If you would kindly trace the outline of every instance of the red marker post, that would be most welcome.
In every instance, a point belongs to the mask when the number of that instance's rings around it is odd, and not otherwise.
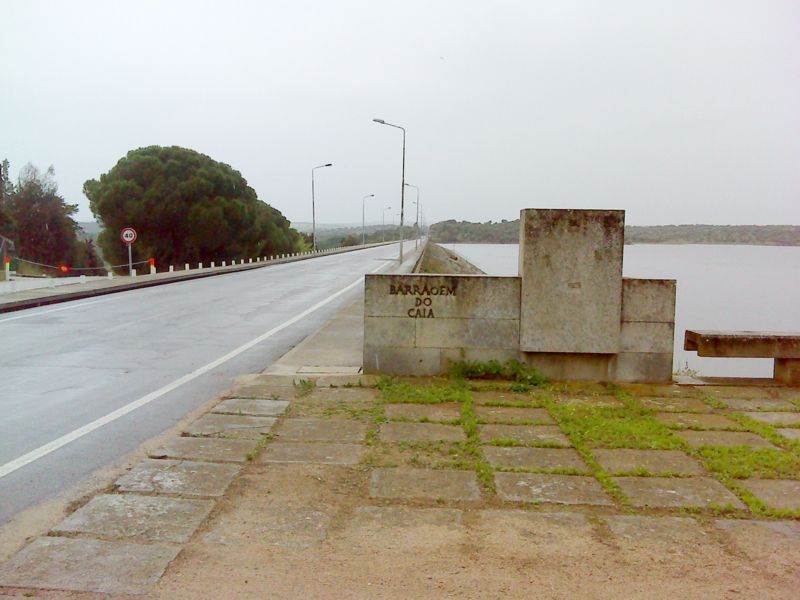
[[[154,258],[150,258],[149,260],[150,274],[152,275],[156,273],[155,260]]]
[[[122,240],[127,246],[128,251],[129,267],[129,275],[132,275],[132,244],[136,241],[137,237],[137,233],[132,227],[127,227],[121,230],[120,236]]]

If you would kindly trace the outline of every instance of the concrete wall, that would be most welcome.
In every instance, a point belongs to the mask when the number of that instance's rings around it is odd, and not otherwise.
[[[540,371],[549,378],[558,379],[639,382],[670,381],[672,376],[676,284],[674,280],[638,279],[622,279],[622,292],[621,321],[619,331],[619,352],[614,354],[560,353],[534,353],[522,351],[519,359]]]
[[[549,353],[616,353],[619,349],[620,329],[624,211],[525,209],[520,214],[520,242],[519,275],[522,280],[522,309],[520,346],[523,351]]]
[[[381,373],[431,375],[445,372],[450,362],[458,360],[503,360],[518,356],[520,279],[512,277],[439,275],[416,274],[404,276],[374,274],[365,276],[365,319],[364,372]]]
[[[439,245],[431,242],[427,242],[414,272],[437,274],[485,274],[482,270],[477,267],[458,254]]]
[[[621,279],[624,217],[621,211],[542,210],[526,208],[521,214],[520,277],[494,277],[482,275],[370,275],[366,276],[364,362],[364,372],[427,375],[444,373],[452,360],[522,360],[552,379],[657,382],[671,381],[676,286],[673,280]],[[428,247],[430,269],[461,269],[467,262],[432,244]]]

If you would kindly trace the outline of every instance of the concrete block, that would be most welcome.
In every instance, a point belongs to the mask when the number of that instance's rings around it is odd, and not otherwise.
[[[779,358],[774,360],[774,377],[776,380],[791,386],[800,386],[800,359],[781,359]]]
[[[519,320],[505,319],[459,319],[438,318],[434,319],[414,319],[416,327],[416,347],[445,348],[518,348],[519,332]]]
[[[364,339],[366,345],[375,346],[415,347],[415,319],[404,317],[385,317],[364,317]]]
[[[450,274],[484,274],[484,272],[474,265],[458,254],[441,246],[432,242],[428,242],[425,246],[421,259],[419,263],[421,271],[425,273]]]
[[[520,349],[529,352],[611,354],[618,352],[622,299],[622,269],[624,230],[624,211],[526,209],[521,211],[520,256],[519,270],[521,281]]]
[[[107,494],[94,497],[90,502],[68,517],[53,530],[57,533],[81,533],[90,535],[141,541],[155,541],[179,543],[186,543],[197,528],[215,506],[212,500],[200,500],[178,499],[155,496],[142,496],[130,494]]]
[[[282,415],[285,411],[289,404],[288,400],[257,399],[239,398],[231,398],[222,401],[212,409],[212,413],[219,414],[244,415],[266,417],[274,417]]]
[[[153,587],[180,550],[179,546],[163,544],[142,544],[56,537],[39,537],[0,567],[0,586],[54,590],[65,590],[113,595],[145,594]]]
[[[451,275],[427,275],[421,274],[399,275],[367,274],[365,282],[365,315],[416,318],[460,318],[519,319],[519,278],[505,277]]]
[[[673,352],[674,336],[674,323],[668,322],[622,322],[620,333],[620,352],[625,353],[669,353]]]
[[[288,443],[276,442],[268,445],[261,462],[274,463],[319,464],[338,465],[354,465],[359,463],[365,447],[361,444],[316,442],[310,443]]]
[[[612,502],[595,478],[586,476],[516,473],[503,473],[495,473],[495,481],[499,497],[506,501],[519,502],[598,505],[611,506]]]
[[[635,321],[650,322],[673,323],[675,314],[676,280],[646,279],[633,279],[625,278],[622,283],[622,321]]]
[[[536,369],[548,378],[558,380],[578,380],[607,381],[611,379],[611,373],[610,366],[613,356],[598,354],[550,353],[531,353],[521,352],[523,362]]]
[[[649,353],[645,352],[622,352],[611,359],[609,371],[613,380],[629,382],[672,382],[672,375],[673,355],[670,347],[670,352]]]
[[[358,443],[364,440],[367,428],[365,423],[351,420],[337,420],[306,418],[291,418],[283,421],[277,433],[280,442],[319,442],[342,443]]]
[[[436,375],[442,372],[441,351],[437,348],[410,348],[371,346],[365,346],[364,353],[364,373],[376,373],[402,375],[415,375],[419,376]]]
[[[193,461],[228,462],[246,462],[248,454],[257,450],[258,440],[216,438],[212,437],[189,437],[183,436],[174,438],[166,442],[160,447],[149,454],[150,458],[158,458],[183,459]]]
[[[145,459],[115,482],[122,492],[133,492],[217,497],[222,496],[230,483],[240,470],[238,465],[184,461]]]
[[[370,497],[375,498],[404,499],[402,500],[421,498],[460,501],[480,500],[480,492],[474,471],[466,471],[388,468],[390,469],[373,469],[370,484]]]
[[[699,507],[706,508],[714,505],[721,506],[730,505],[736,508],[745,508],[739,499],[719,482],[709,477],[692,477],[686,478],[664,477],[620,477],[614,479],[634,507],[664,508]]]

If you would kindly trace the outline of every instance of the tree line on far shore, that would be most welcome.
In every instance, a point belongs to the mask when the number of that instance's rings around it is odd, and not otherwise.
[[[665,225],[661,226],[625,226],[625,244],[722,244],[800,246],[800,226],[792,225],[737,225]],[[444,243],[519,243],[520,220],[480,223],[449,220],[430,225],[430,237],[432,241]]]

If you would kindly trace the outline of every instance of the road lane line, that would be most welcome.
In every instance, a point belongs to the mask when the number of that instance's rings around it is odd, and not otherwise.
[[[50,309],[33,313],[15,316],[10,318],[0,319],[0,323],[3,323],[20,319],[29,318],[47,314],[91,305],[101,303],[108,302],[116,298],[106,298],[108,299],[97,300],[74,305],[66,306],[58,308]]]
[[[15,459],[0,466],[0,479],[29,464],[92,432],[122,417],[203,375],[234,358],[290,326],[364,282],[364,276],[279,325],[211,362],[136,400]],[[375,273],[386,265],[381,265],[370,272]]]

